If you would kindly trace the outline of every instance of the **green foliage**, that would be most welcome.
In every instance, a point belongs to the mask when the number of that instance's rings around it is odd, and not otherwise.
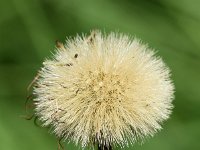
[[[111,31],[117,31],[136,36],[144,41],[149,43],[150,47],[153,47],[164,60],[172,70],[172,77],[174,81],[176,89],[173,114],[169,120],[162,125],[164,129],[153,138],[148,138],[143,145],[137,144],[131,148],[127,148],[127,150],[153,150],[157,149],[168,150],[177,150],[200,149],[200,143],[198,142],[200,135],[200,111],[199,107],[200,103],[200,39],[200,17],[199,0],[135,0],[51,0],[0,0],[0,150],[53,150],[57,149],[57,143],[55,137],[49,134],[48,129],[35,127],[32,121],[26,121],[19,116],[25,114],[24,103],[26,99],[26,88],[36,74],[37,70],[41,67],[43,61],[46,57],[50,56],[54,49],[56,40],[64,41],[66,36],[73,36],[78,33],[82,32],[87,33],[92,29],[101,29],[107,32]],[[66,150],[79,149],[72,144],[65,144]]]

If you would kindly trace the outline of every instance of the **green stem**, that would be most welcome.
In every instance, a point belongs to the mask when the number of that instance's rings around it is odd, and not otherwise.
[[[98,150],[112,150],[112,146],[110,145],[108,146],[98,145]]]

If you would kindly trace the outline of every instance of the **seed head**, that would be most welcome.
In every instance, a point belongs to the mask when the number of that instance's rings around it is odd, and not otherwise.
[[[83,147],[97,143],[104,146],[114,145],[123,147],[147,136],[153,136],[157,131],[161,129],[161,123],[168,118],[172,108],[173,90],[173,84],[171,83],[169,70],[163,62],[162,59],[155,56],[153,51],[136,38],[132,39],[125,35],[115,33],[103,34],[99,31],[93,31],[89,37],[85,36],[68,39],[65,45],[59,43],[55,54],[52,59],[48,59],[43,63],[44,65],[39,73],[40,78],[36,82],[34,89],[36,109],[36,113],[45,126],[49,125],[53,126],[54,132],[57,136],[75,142],[76,144],[80,143]]]

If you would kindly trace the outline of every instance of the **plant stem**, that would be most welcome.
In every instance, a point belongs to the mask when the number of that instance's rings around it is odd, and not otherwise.
[[[111,145],[107,146],[98,145],[98,150],[112,150],[112,146]]]

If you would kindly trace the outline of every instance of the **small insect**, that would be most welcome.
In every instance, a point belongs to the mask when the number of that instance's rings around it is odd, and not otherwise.
[[[77,52],[74,56],[74,58],[77,58],[78,56]]]
[[[68,64],[65,65],[67,66],[73,66],[73,64],[72,63],[68,63]]]
[[[55,44],[56,42],[56,47],[61,50],[66,50],[64,44],[61,42],[57,40],[56,40]]]

